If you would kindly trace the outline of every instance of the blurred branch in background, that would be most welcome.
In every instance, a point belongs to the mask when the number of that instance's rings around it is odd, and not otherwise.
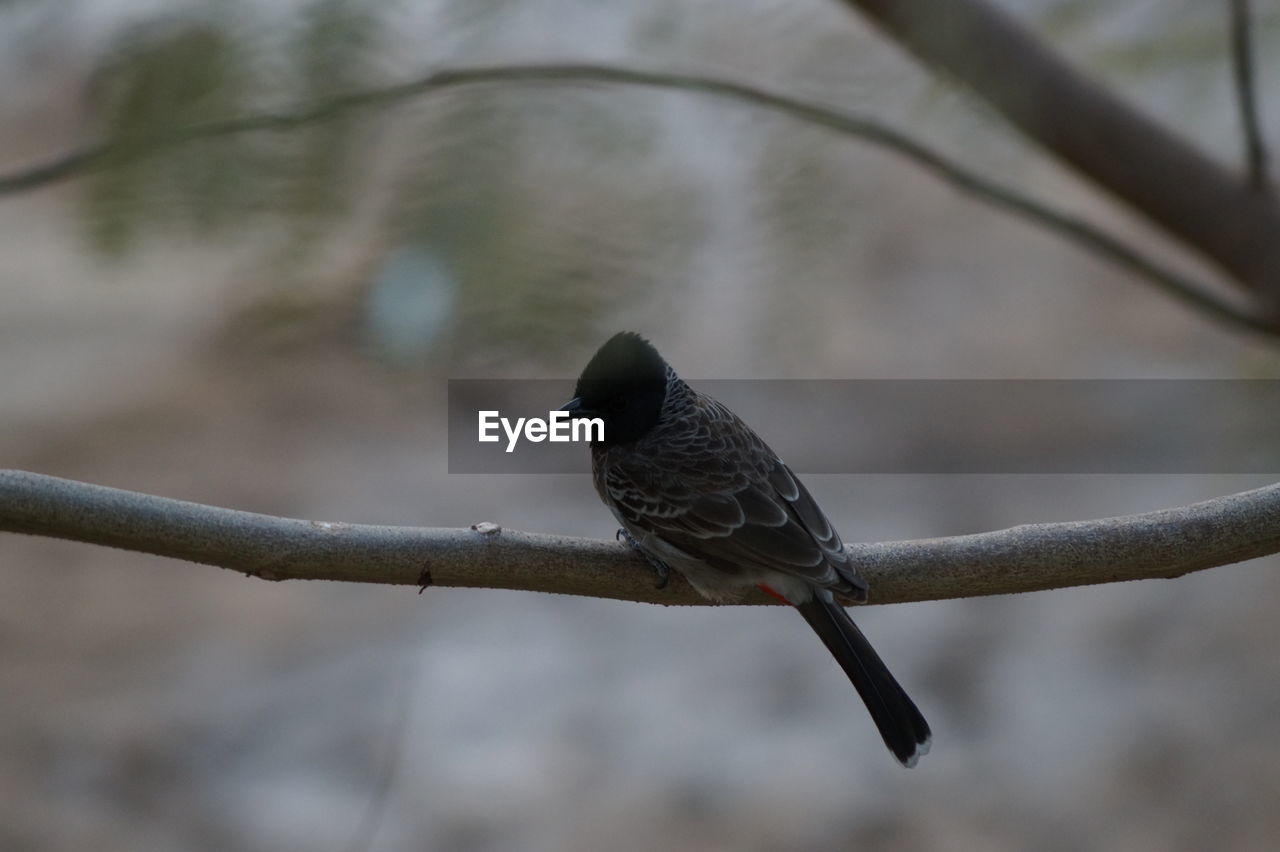
[[[1009,15],[979,0],[843,0],[878,23],[893,38],[935,70],[954,76],[997,109],[1014,127],[1185,244],[1201,252],[1225,270],[1254,297],[1258,311],[1274,328],[1280,319],[1280,204],[1273,193],[1259,193],[1177,135],[1080,73]]]
[[[152,496],[21,471],[0,470],[0,530],[79,541],[221,566],[266,580],[315,579],[404,585],[496,588],[578,595],[671,605],[709,605],[682,580],[656,590],[652,570],[625,545],[612,542],[509,531],[485,522],[469,530],[355,525],[280,518]],[[1149,578],[1167,578],[1280,552],[1280,484],[1181,507],[1100,520],[1020,526],[997,532],[915,541],[847,545],[873,590],[873,602],[888,603],[994,595]],[[771,600],[761,593],[742,602],[763,605]]]
[[[1266,146],[1262,135],[1258,110],[1252,39],[1251,13],[1249,0],[1229,0],[1230,16],[1232,66],[1245,143],[1247,176],[1251,186],[1258,191],[1266,190],[1268,186]]]
[[[519,65],[440,70],[406,82],[347,93],[294,111],[263,113],[172,127],[145,139],[110,139],[62,155],[43,164],[0,175],[0,196],[21,193],[108,167],[124,167],[192,143],[256,132],[284,132],[341,118],[351,111],[395,104],[406,99],[468,85],[526,83],[591,83],[665,88],[713,95],[784,114],[894,151],[965,193],[1003,211],[1015,214],[1140,276],[1193,307],[1230,324],[1275,336],[1280,334],[1280,320],[1237,305],[1217,294],[1212,287],[1176,272],[1103,229],[990,180],[879,121],[728,80],[587,64]]]

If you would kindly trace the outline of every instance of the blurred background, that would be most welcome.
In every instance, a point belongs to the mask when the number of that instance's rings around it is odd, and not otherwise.
[[[931,76],[840,4],[810,0],[185,2],[16,0],[0,4],[0,175],[13,175],[109,134],[120,142],[99,170],[0,196],[0,465],[258,512],[322,520],[448,527],[490,520],[512,528],[609,538],[615,526],[584,476],[448,475],[444,426],[446,379],[572,377],[611,332],[644,331],[686,378],[1280,378],[1280,348],[1213,323],[1085,252],[961,196],[893,155],[774,114],[694,94],[602,84],[472,86],[431,93],[276,131],[233,135],[144,154],[165,129],[250,112],[282,113],[447,66],[584,60],[727,77],[877,117],[990,176],[1095,221],[1185,270],[1198,264],[1021,140],[974,97]],[[251,581],[227,571],[52,540],[0,535],[0,849],[892,849],[1269,848],[1280,834],[1280,579],[1275,558],[1164,581],[864,610],[859,620],[932,723],[934,752],[908,773],[890,759],[844,676],[797,616],[779,609],[677,609],[523,593]],[[1000,2],[1067,56],[1225,162],[1240,158],[1222,5],[1181,0]],[[807,476],[809,486],[849,540],[927,537],[1153,510],[1265,484],[1266,476],[911,476]],[[1255,3],[1261,81],[1280,80],[1280,7]],[[768,439],[804,412],[781,411],[753,425]],[[1269,140],[1280,140],[1274,92],[1263,102]]]

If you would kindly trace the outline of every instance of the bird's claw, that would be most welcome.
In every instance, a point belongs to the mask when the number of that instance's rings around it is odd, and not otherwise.
[[[619,528],[616,534],[616,540],[624,540],[637,552],[644,557],[654,571],[657,577],[655,588],[661,590],[668,586],[670,570],[666,563],[648,553],[630,533],[624,528]]]
[[[665,589],[668,586],[670,570],[668,566],[660,560],[653,559],[649,561],[655,572],[657,578],[655,584],[655,588],[659,590]]]

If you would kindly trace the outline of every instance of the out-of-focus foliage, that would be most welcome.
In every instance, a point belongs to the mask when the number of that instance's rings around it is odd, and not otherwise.
[[[1005,130],[982,101],[922,73],[908,78],[898,60],[861,49],[848,9],[773,4],[779,37],[753,61],[754,22],[732,4],[645,3],[635,10],[578,0],[540,4],[466,0],[421,5],[349,0],[304,0],[295,8],[223,1],[200,4],[200,14],[128,31],[103,66],[93,96],[100,136],[113,141],[110,155],[88,181],[88,222],[95,247],[119,255],[150,230],[168,229],[237,240],[237,248],[257,253],[253,278],[259,299],[274,331],[336,302],[353,326],[369,287],[392,254],[428,255],[453,294],[447,332],[426,334],[437,348],[464,339],[475,353],[500,361],[590,328],[626,298],[674,291],[649,279],[785,280],[802,274],[846,285],[824,245],[858,239],[872,241],[876,217],[850,207],[863,171],[843,159],[857,144],[685,93],[603,86],[482,85],[389,99],[355,109],[314,110],[350,94],[415,79],[432,68],[587,60],[700,72],[764,86],[882,117],[981,172],[1007,176],[1041,153]],[[1157,27],[1150,6],[1117,8],[1094,0],[1059,0],[1016,11],[1073,61],[1119,74],[1105,82],[1158,114],[1205,113],[1177,126],[1209,149],[1234,150],[1236,128],[1220,116],[1228,46],[1220,5],[1178,0],[1179,19]],[[303,115],[317,119],[169,145],[153,144],[198,125],[239,117]],[[800,304],[779,286],[769,298],[782,316],[811,322]],[[1255,22],[1259,43],[1274,44],[1280,18],[1261,8]],[[573,13],[576,33],[562,42],[550,31]],[[710,266],[687,272],[696,251],[718,257]],[[344,241],[356,247],[337,259],[327,249]],[[767,243],[769,264],[755,262],[754,249]],[[712,310],[755,303],[735,296]],[[734,324],[770,326],[742,315]],[[717,238],[733,249],[716,255]],[[1165,74],[1171,63],[1192,68]]]
[[[298,20],[278,33],[248,35],[239,20],[213,6],[200,18],[179,17],[126,32],[104,62],[90,94],[102,135],[113,143],[103,165],[91,178],[87,195],[89,231],[94,246],[112,255],[125,252],[145,226],[180,226],[200,234],[246,224],[254,214],[279,214],[295,225],[332,216],[339,211],[355,149],[353,116],[337,114],[323,123],[266,138],[263,133],[222,134],[169,146],[163,142],[188,135],[192,128],[267,110],[273,104],[310,105],[368,84],[367,62],[376,32],[376,19],[353,0],[323,0],[304,8]],[[296,228],[294,237],[312,237],[315,229]]]
[[[395,241],[421,246],[446,264],[461,287],[451,335],[498,364],[530,348],[553,354],[558,345],[574,348],[573,332],[593,327],[611,303],[652,283],[635,277],[647,254],[658,269],[693,250],[705,219],[694,194],[672,186],[668,176],[649,174],[662,159],[653,157],[660,128],[642,93],[624,93],[622,103],[635,103],[635,110],[622,107],[617,96],[567,97],[552,91],[486,91],[462,92],[429,111],[415,130],[419,153],[404,166],[406,174],[387,217]],[[547,334],[556,327],[570,334]]]
[[[264,290],[248,320],[271,318],[274,340],[290,318],[305,324],[308,310],[326,297],[313,284],[326,275],[360,275],[359,287],[371,286],[382,255],[401,250],[428,253],[458,288],[451,338],[491,343],[494,358],[537,340],[545,350],[548,328],[562,321],[583,328],[622,290],[646,282],[628,281],[618,270],[637,268],[636,257],[679,254],[693,247],[702,213],[668,180],[643,180],[660,130],[654,93],[593,94],[477,88],[375,108],[326,111],[324,120],[167,144],[196,127],[250,115],[289,116],[415,73],[400,66],[380,79],[378,57],[385,46],[387,8],[355,0],[319,0],[279,19],[217,16],[215,6],[198,20],[187,18],[126,33],[100,71],[94,95],[100,135],[112,141],[111,154],[91,176],[86,201],[93,246],[113,256],[127,252],[147,231],[179,228],[203,236],[239,237],[262,252]],[[325,239],[360,215],[375,217],[368,258],[315,271]],[[502,11],[467,8],[469,21]],[[584,209],[609,211],[608,222]],[[634,97],[638,110],[619,106]]]
[[[236,114],[243,109],[252,86],[252,69],[238,42],[215,24],[187,22],[179,26],[158,26],[127,36],[98,77],[91,96],[112,144],[103,167],[89,182],[87,198],[91,239],[97,248],[112,254],[127,250],[141,225],[168,222],[203,230],[222,226],[243,204],[248,190],[244,138],[198,141],[175,149],[165,156],[144,156],[156,143],[179,128]]]
[[[377,20],[350,0],[321,0],[302,11],[301,25],[288,44],[287,54],[292,60],[293,88],[300,102],[310,105],[369,84],[369,57],[376,44]],[[304,236],[315,236],[315,229],[341,212],[343,199],[350,188],[352,161],[358,154],[355,130],[362,117],[340,112],[322,125],[292,133],[283,148],[280,165],[289,183],[281,198],[283,211],[312,226],[302,231]]]

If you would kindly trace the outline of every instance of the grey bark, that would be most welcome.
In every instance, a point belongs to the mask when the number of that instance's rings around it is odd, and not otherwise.
[[[678,577],[660,591],[646,562],[618,542],[504,530],[491,523],[465,529],[372,526],[282,518],[180,501],[15,470],[0,470],[0,531],[61,538],[224,567],[267,580],[310,579],[392,584],[515,589],[674,605],[708,604]],[[926,540],[848,545],[871,587],[873,604],[1013,593],[1126,580],[1175,577],[1280,551],[1280,484],[1184,506],[1136,515],[1087,521],[1023,526],[995,532]],[[770,603],[765,595],[751,595],[742,603]]]

